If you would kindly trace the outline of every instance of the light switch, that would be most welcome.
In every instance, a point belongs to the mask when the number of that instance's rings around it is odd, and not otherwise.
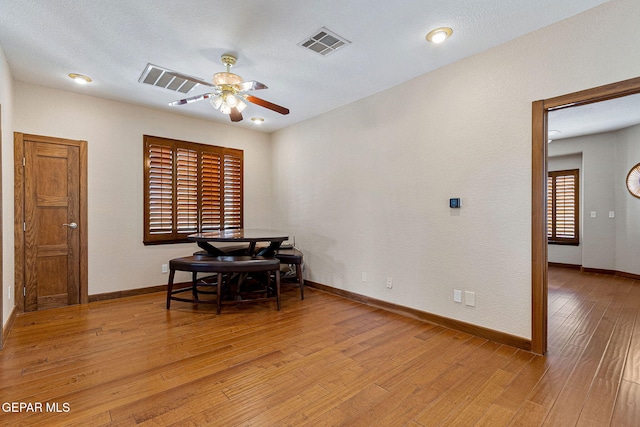
[[[609,211],[609,218],[614,218],[615,216],[615,212],[613,211]]]
[[[596,215],[596,211],[591,211],[590,214],[591,218],[596,218],[597,214]]]
[[[462,300],[462,292],[459,290],[454,290],[454,302],[456,302],[460,303]]]

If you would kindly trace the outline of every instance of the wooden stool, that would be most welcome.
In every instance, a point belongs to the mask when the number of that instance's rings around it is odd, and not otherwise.
[[[170,260],[170,271],[167,292],[167,309],[170,309],[170,300],[199,303],[213,303],[213,301],[200,300],[198,296],[196,276],[198,272],[217,274],[217,288],[216,297],[217,313],[220,314],[222,303],[222,283],[224,274],[263,272],[267,272],[267,290],[270,279],[270,273],[274,272],[276,279],[276,299],[277,309],[280,310],[280,263],[278,259],[270,258],[243,256],[225,256],[215,257],[200,255],[194,255]],[[187,271],[192,272],[192,289],[193,299],[182,298],[173,295],[190,290],[187,288],[173,290],[175,271]],[[259,301],[267,298],[254,298],[246,300],[232,300],[233,304],[244,301]]]
[[[299,288],[300,288],[301,300],[305,299],[304,298],[304,283],[302,275],[302,271],[303,253],[295,248],[289,249],[280,249],[276,252],[275,257],[283,264],[295,265],[296,275],[296,282]]]

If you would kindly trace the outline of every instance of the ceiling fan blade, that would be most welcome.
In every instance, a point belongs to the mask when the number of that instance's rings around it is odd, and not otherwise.
[[[246,100],[252,103],[263,107],[279,113],[285,115],[290,113],[289,109],[272,103],[268,101],[256,97],[251,95],[244,95]]]
[[[215,95],[214,93],[207,93],[200,95],[175,101],[169,103],[170,106],[173,106],[182,105],[207,99]]]
[[[231,108],[230,117],[231,121],[234,122],[238,122],[243,120],[243,117],[240,111],[235,107],[233,108]]]
[[[248,81],[237,85],[239,91],[247,91],[256,90],[267,89],[268,87],[262,83],[255,81]]]

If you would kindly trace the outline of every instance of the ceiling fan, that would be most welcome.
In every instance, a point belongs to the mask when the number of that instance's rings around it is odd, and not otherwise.
[[[236,63],[237,59],[234,55],[228,54],[224,54],[221,58],[222,63],[226,66],[226,72],[220,72],[213,75],[213,83],[209,83],[203,80],[173,72],[172,74],[201,85],[209,86],[213,88],[211,92],[171,102],[169,105],[174,106],[182,105],[206,99],[208,99],[213,107],[224,114],[228,114],[232,122],[238,122],[243,119],[242,112],[246,107],[244,100],[284,115],[289,114],[289,110],[286,108],[246,93],[245,92],[256,90],[267,89],[267,86],[262,83],[255,81],[245,81],[238,75],[230,72],[230,68]]]

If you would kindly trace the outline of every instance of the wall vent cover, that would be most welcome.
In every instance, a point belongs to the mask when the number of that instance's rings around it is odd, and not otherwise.
[[[148,84],[178,92],[185,93],[189,93],[198,83],[195,78],[191,79],[187,76],[175,72],[149,63],[146,67],[139,79],[140,83]]]
[[[326,56],[342,47],[351,43],[351,42],[323,27],[314,33],[314,34],[298,44],[301,47],[308,49],[321,55]]]

